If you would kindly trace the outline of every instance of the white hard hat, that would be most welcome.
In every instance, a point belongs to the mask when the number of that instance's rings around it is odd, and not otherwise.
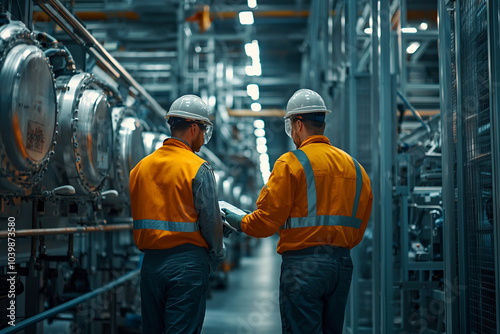
[[[178,117],[183,118],[194,121],[198,121],[205,124],[214,125],[209,121],[210,110],[206,103],[199,97],[195,95],[184,95],[175,100],[172,104],[170,108],[165,117],[167,120],[171,117]]]
[[[289,100],[287,105],[285,118],[289,118],[297,114],[301,114],[321,112],[330,113],[331,111],[327,109],[323,99],[318,93],[312,90],[308,89],[301,89],[296,91],[293,95]]]
[[[175,100],[172,104],[170,108],[165,117],[167,120],[171,117],[176,117],[185,119],[196,123],[200,123],[204,125],[205,133],[205,144],[207,144],[211,137],[213,129],[213,123],[209,120],[210,110],[206,103],[199,97],[195,95],[184,95]]]
[[[332,112],[327,109],[323,99],[318,93],[312,90],[308,89],[300,89],[294,93],[292,97],[288,100],[285,117],[285,131],[288,136],[292,137],[291,133],[292,125],[291,118],[295,115],[303,114],[320,113],[324,113],[326,114]],[[322,121],[324,120],[324,116]]]

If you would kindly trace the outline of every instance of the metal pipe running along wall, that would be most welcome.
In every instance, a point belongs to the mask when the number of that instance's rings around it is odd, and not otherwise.
[[[16,237],[28,237],[45,235],[68,234],[82,233],[99,232],[105,232],[123,230],[131,230],[133,227],[132,223],[128,224],[102,225],[73,227],[63,228],[34,229],[16,230]],[[4,239],[8,237],[8,231],[0,231],[0,239]]]
[[[135,97],[142,99],[149,105],[158,117],[162,118],[167,113],[158,103],[126,70],[113,56],[108,53],[105,49],[75,17],[57,0],[34,0],[40,8],[78,43],[87,49],[92,56],[99,62],[118,80],[120,80],[127,85],[130,94]]]
[[[70,301],[43,312],[37,315],[27,319],[17,324],[13,327],[8,328],[0,331],[0,334],[8,334],[17,332],[21,330],[62,312],[98,295],[107,291],[131,279],[135,276],[139,274],[140,269],[136,269],[123,276],[109,283],[108,284],[93,291],[76,298],[75,298]]]

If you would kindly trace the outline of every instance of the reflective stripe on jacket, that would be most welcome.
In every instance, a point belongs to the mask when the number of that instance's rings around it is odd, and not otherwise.
[[[257,237],[265,237],[273,234],[279,230],[280,238],[278,245],[278,253],[326,244],[342,247],[352,248],[361,241],[370,216],[373,198],[369,178],[362,166],[346,153],[330,144],[329,140],[324,136],[310,136],[302,144],[298,150],[284,154],[276,162],[268,183],[262,188],[257,204],[257,210],[243,218],[241,225],[242,229],[246,234]]]
[[[134,223],[134,240],[139,249],[167,249],[188,243],[207,248],[207,243],[200,233],[198,223],[198,214],[195,208],[192,190],[193,182],[201,166],[206,162],[195,154],[185,143],[176,139],[168,139],[164,145],[140,161],[130,173],[130,184],[131,206]]]

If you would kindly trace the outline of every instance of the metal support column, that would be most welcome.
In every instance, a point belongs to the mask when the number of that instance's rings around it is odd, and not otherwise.
[[[346,49],[349,61],[349,104],[348,108],[349,114],[349,152],[353,157],[357,157],[357,139],[358,135],[357,130],[357,84],[356,80],[357,60],[357,42],[356,29],[357,7],[355,1],[344,0],[345,2],[345,8],[347,8],[347,23],[346,27],[347,39],[347,44]]]
[[[381,201],[381,226],[381,241],[382,253],[381,262],[382,272],[381,287],[382,333],[389,333],[393,332],[394,314],[393,277],[394,276],[393,261],[393,210],[392,206],[393,200],[393,163],[394,153],[392,149],[394,145],[393,140],[393,134],[394,130],[393,121],[394,110],[392,89],[393,90],[391,71],[391,25],[390,0],[380,0],[378,4],[378,16],[377,25],[375,30],[379,39],[379,69],[378,73],[380,92],[379,106],[380,116],[379,124],[380,132],[379,142],[380,144],[380,172],[379,177],[381,181],[380,191]]]
[[[357,109],[357,84],[356,80],[357,62],[357,38],[356,34],[357,8],[356,2],[344,0],[344,13],[346,10],[347,18],[345,28],[345,32],[347,36],[346,51],[349,61],[348,71],[349,81],[349,101],[347,110],[349,117],[349,153],[357,159],[357,140],[358,134]],[[350,316],[350,321],[351,333],[356,334],[360,331],[358,322],[359,316],[359,297],[360,293],[359,282],[359,252],[358,248],[354,247],[351,254],[354,262],[354,267],[350,295],[350,305],[351,309]]]
[[[399,65],[400,76],[399,81],[399,89],[404,95],[408,94],[406,90],[408,78],[407,62],[407,58],[406,47],[407,41],[406,37],[401,28],[405,28],[407,24],[407,0],[400,0],[399,16],[398,33],[398,41],[400,45],[398,49],[399,53],[398,56],[400,64]]]
[[[399,204],[400,202],[400,249],[401,269],[400,267],[401,274],[400,278],[403,283],[409,282],[409,260],[408,256],[409,252],[409,245],[410,243],[408,230],[409,224],[409,205],[408,207],[410,188],[408,192],[400,195]],[[401,312],[402,326],[404,330],[410,330],[404,327],[409,323],[406,319],[410,318],[409,308],[407,303],[410,299],[409,297],[410,291],[403,288],[401,291],[401,298],[400,296],[401,306],[400,308]]]
[[[215,83],[216,79],[216,67],[215,54],[216,50],[214,34],[212,34],[208,37],[207,44],[208,53],[207,56],[207,63],[205,71],[207,72],[207,79],[206,86],[208,96],[207,103],[212,110],[213,106],[210,103],[210,99],[215,97],[215,91],[216,87]]]
[[[320,94],[324,99],[327,105],[333,105],[332,82],[332,72],[334,59],[333,52],[333,45],[336,41],[333,40],[333,6],[334,0],[322,1],[321,22],[319,34],[322,36],[321,47],[321,63],[320,86],[319,84]]]
[[[22,21],[28,29],[32,30],[33,20],[32,21],[33,15],[33,1],[29,0],[16,0],[12,1],[4,1],[3,10],[12,13],[12,19]]]
[[[460,318],[458,297],[454,288],[458,280],[457,255],[457,226],[455,200],[455,174],[453,161],[454,143],[453,126],[454,128],[453,113],[453,103],[452,98],[453,94],[452,81],[451,37],[450,16],[448,9],[450,5],[443,1],[438,2],[439,42],[440,91],[442,156],[442,178],[443,192],[442,190],[443,202],[444,230],[443,247],[444,275],[445,283],[444,287],[445,315],[446,330],[450,333],[459,333],[460,324],[455,320]]]
[[[117,321],[117,299],[116,292],[113,288],[109,293],[110,303],[110,326],[109,333],[112,334],[116,334],[118,333],[117,328],[118,324]]]
[[[455,2],[454,21],[455,43],[456,83],[456,94],[457,98],[456,105],[456,129],[457,137],[456,150],[457,172],[456,170],[457,180],[456,190],[457,196],[457,211],[458,251],[458,272],[460,284],[464,284],[468,281],[467,276],[466,231],[464,211],[467,206],[464,200],[464,181],[465,179],[463,162],[467,160],[464,154],[464,149],[465,145],[463,135],[464,131],[463,129],[464,125],[462,121],[464,119],[462,101],[462,84],[460,80],[461,70],[462,67],[460,54],[461,34],[460,0]],[[469,334],[467,308],[467,296],[468,292],[467,289],[464,293],[459,295],[459,319],[461,332]],[[456,282],[450,282],[454,288]]]
[[[177,25],[178,29],[177,34],[177,54],[178,66],[176,74],[176,89],[172,90],[174,95],[179,96],[185,93],[186,86],[185,82],[184,73],[188,73],[188,67],[187,58],[188,52],[187,48],[188,44],[187,38],[188,30],[190,34],[190,31],[185,21],[185,1],[183,0],[179,2],[179,6],[177,10]]]
[[[379,69],[379,43],[378,34],[376,33],[379,19],[378,14],[378,4],[379,0],[371,0],[372,33],[371,36],[371,50],[372,60],[371,65],[372,85],[371,100],[372,98],[371,123],[373,127],[372,132],[372,175],[374,176],[372,180],[372,190],[374,195],[372,212],[373,230],[373,253],[372,257],[373,297],[372,302],[373,334],[386,334],[381,331],[382,327],[382,312],[381,301],[383,297],[381,294],[381,282],[382,270],[380,265],[383,252],[381,248],[382,247],[381,236],[382,225],[380,213],[381,212],[380,181],[380,147],[379,142],[380,134],[379,123],[380,115],[379,98],[379,81],[378,77]]]
[[[41,290],[41,284],[42,280],[40,274],[41,265],[37,260],[37,250],[38,240],[36,237],[32,237],[31,242],[31,254],[30,259],[27,265],[28,273],[25,279],[26,290],[24,295],[25,301],[25,317],[29,318],[36,315],[41,311],[40,307],[43,297],[40,292]],[[37,208],[37,200],[34,199],[32,203],[32,228],[35,229],[39,227],[39,216]],[[41,324],[38,325],[25,331],[25,334],[43,333],[43,328]]]
[[[498,63],[500,60],[500,47],[499,43],[500,39],[500,26],[499,22],[500,16],[500,6],[497,1],[488,1],[488,41],[489,47],[490,81],[490,120],[492,163],[492,184],[494,233],[495,267],[496,311],[496,323],[498,329],[500,322],[500,229],[497,225],[500,220],[500,122],[500,88],[497,86],[500,79],[500,66]]]
[[[313,70],[309,72],[310,78],[309,84],[311,88],[315,91],[319,91],[320,81],[319,77],[318,72],[320,68],[320,64],[318,60],[321,58],[319,45],[318,38],[318,34],[320,23],[320,12],[322,9],[322,3],[318,0],[314,0],[311,4],[311,9],[310,13],[311,17],[308,21],[308,43],[310,51],[310,63],[309,68]]]

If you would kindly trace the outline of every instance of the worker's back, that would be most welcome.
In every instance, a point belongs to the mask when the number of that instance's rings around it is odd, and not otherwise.
[[[150,155],[141,160],[131,172],[130,177],[131,208],[134,221],[134,239],[139,249],[165,249],[188,243],[203,247],[207,247],[206,243],[199,232],[197,223],[198,215],[195,209],[193,200],[192,183],[200,167],[205,161],[192,152],[187,145],[176,139],[168,139],[165,144]]]

